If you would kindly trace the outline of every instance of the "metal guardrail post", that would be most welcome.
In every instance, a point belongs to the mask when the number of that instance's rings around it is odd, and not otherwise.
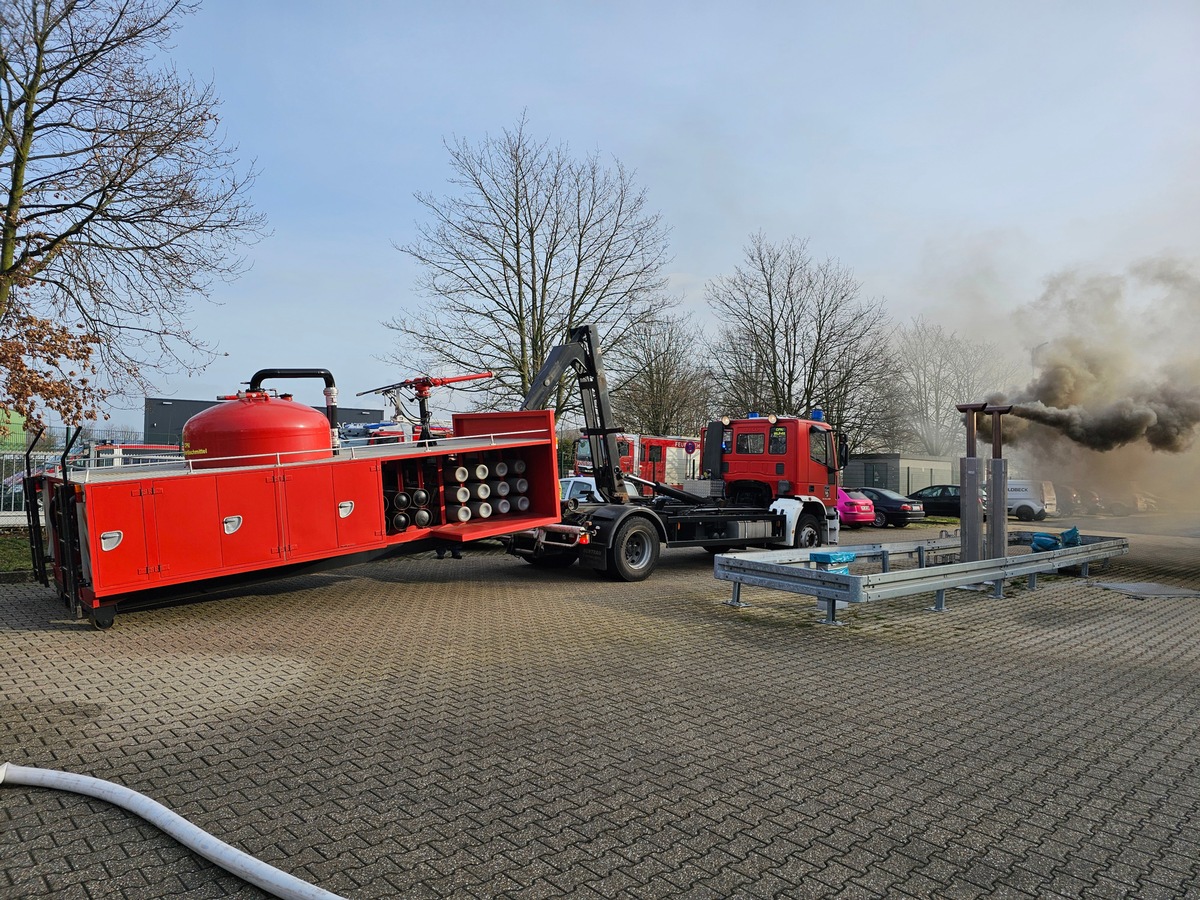
[[[938,589],[935,594],[935,605],[928,608],[929,611],[942,612],[947,610],[945,603],[945,589]]]

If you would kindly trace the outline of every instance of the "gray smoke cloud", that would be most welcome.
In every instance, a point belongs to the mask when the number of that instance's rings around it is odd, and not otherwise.
[[[1049,280],[1043,297],[1018,313],[1025,323],[1035,325],[1047,339],[1033,348],[1031,357],[1037,373],[1027,385],[1007,398],[997,394],[989,400],[1013,404],[1013,415],[1045,429],[1006,425],[1005,440],[1015,445],[1036,444],[1048,452],[1061,437],[1094,451],[1106,451],[1136,443],[1161,452],[1180,453],[1193,446],[1200,430],[1200,278],[1183,263],[1168,258],[1140,262],[1123,275],[1083,278],[1069,273]]]

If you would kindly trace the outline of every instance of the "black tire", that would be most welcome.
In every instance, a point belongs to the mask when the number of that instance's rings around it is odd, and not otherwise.
[[[894,527],[903,528],[907,527],[910,523],[906,521],[894,522]]]
[[[547,554],[535,557],[525,557],[526,561],[534,567],[544,569],[565,569],[574,564],[578,559],[578,551],[570,551]]]
[[[880,510],[876,510],[874,516],[873,527],[880,528],[886,528],[888,523],[887,521],[886,514]]]
[[[1034,518],[1038,521],[1042,521],[1046,519],[1047,513],[1045,509],[1041,509],[1035,514]]]
[[[1026,522],[1033,521],[1035,517],[1032,508],[1021,506],[1014,512],[1018,520]]]
[[[814,514],[801,514],[797,522],[794,546],[798,548],[808,548],[821,546],[820,522]]]
[[[653,571],[656,566],[660,552],[660,547],[658,535],[653,525],[643,517],[636,516],[626,520],[619,528],[609,551],[609,573],[614,579],[626,582],[636,582],[646,579]]]

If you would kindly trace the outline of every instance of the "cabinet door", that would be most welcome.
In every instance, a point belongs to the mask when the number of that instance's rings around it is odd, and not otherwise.
[[[158,548],[158,571],[154,580],[172,582],[203,573],[219,574],[222,564],[222,523],[218,508],[216,475],[191,475],[181,478],[154,480],[152,493]]]
[[[337,513],[336,526],[339,546],[345,548],[381,545],[384,541],[384,523],[382,517],[382,486],[379,463],[363,461],[340,464],[333,467],[334,497]]]
[[[125,483],[89,485],[85,491],[93,587],[99,597],[109,594],[115,589],[147,587],[150,576],[149,570],[152,564],[147,543],[141,483]]]
[[[283,542],[276,494],[277,488],[274,472],[270,469],[248,472],[231,472],[217,474],[217,495],[222,561],[226,569],[250,568],[281,561]]]
[[[337,518],[337,505],[334,498],[333,477],[330,464],[291,467],[282,474],[284,491],[285,521],[287,540],[285,550],[287,559],[308,559],[331,555],[338,549]]]

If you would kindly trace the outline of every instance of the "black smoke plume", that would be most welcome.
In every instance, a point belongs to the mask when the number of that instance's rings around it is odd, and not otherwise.
[[[1048,450],[1057,434],[1094,451],[1107,451],[1134,443],[1177,454],[1191,448],[1200,430],[1200,364],[1196,363],[1200,327],[1200,279],[1176,260],[1155,260],[1135,265],[1125,276],[1082,279],[1068,274],[1051,280],[1043,297],[1019,313],[1029,323],[1034,323],[1050,338],[1033,348],[1032,357],[1037,373],[1027,386],[1006,398],[1001,394],[988,399],[994,403],[1011,403],[1013,415],[1051,430],[1051,434],[1010,421],[1005,427],[1005,440],[1015,445],[1034,443]]]

